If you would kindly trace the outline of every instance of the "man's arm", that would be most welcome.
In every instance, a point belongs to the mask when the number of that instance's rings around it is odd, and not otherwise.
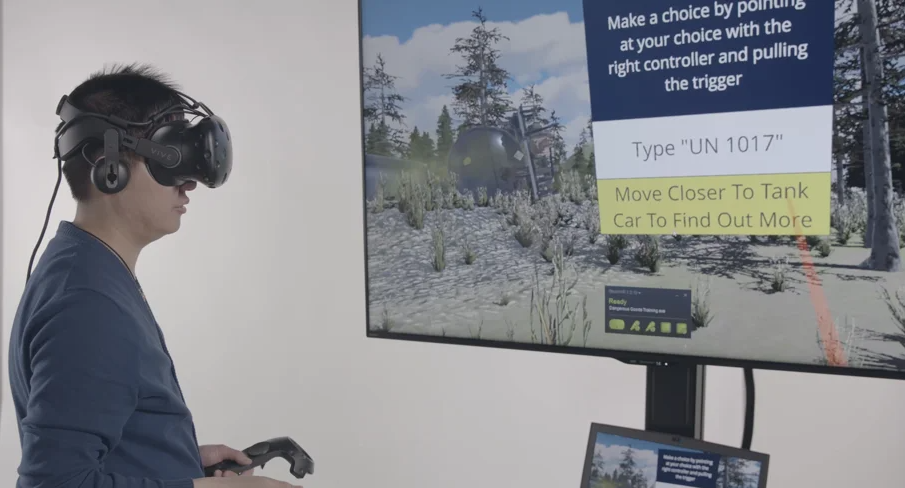
[[[26,416],[22,421],[23,445],[22,460],[19,468],[20,488],[192,488],[194,482],[189,479],[169,481],[105,474],[100,470],[104,457],[120,443],[124,426],[137,405],[140,364],[135,326],[111,299],[92,291],[76,291],[67,296],[59,310],[42,323],[30,326],[28,332],[32,375]]]

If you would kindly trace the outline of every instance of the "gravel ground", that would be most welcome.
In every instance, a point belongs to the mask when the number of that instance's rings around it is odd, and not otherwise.
[[[606,239],[602,236],[592,243],[584,222],[597,217],[596,202],[586,201],[581,204],[559,203],[564,222],[555,228],[558,240],[573,243],[574,252],[564,258],[563,280],[574,285],[565,304],[580,311],[570,345],[579,346],[812,364],[823,362],[815,311],[801,263],[801,253],[789,238],[753,243],[745,236],[685,236],[682,240],[661,236],[662,265],[656,273],[640,268],[628,254],[613,266],[606,259]],[[456,209],[426,212],[423,229],[413,229],[397,208],[367,214],[370,328],[386,328],[399,333],[438,334],[527,342],[542,340],[537,317],[530,317],[532,291],[543,289],[556,295],[553,265],[542,257],[539,241],[527,248],[518,242],[504,212],[492,207],[477,207],[472,210]],[[859,269],[859,265],[870,253],[855,241],[844,247],[836,246],[827,258],[810,251],[836,327],[851,366],[894,368],[905,367],[905,343],[880,293],[882,287],[894,292],[905,284],[905,273],[883,273]],[[709,284],[709,306],[714,320],[705,328],[694,331],[691,339],[648,337],[604,333],[604,285],[620,285],[694,289],[697,284]],[[439,272],[433,268],[433,234],[438,225],[444,229],[447,267]],[[776,259],[786,259],[787,290],[777,293],[770,290]],[[580,313],[585,297],[590,328],[585,335]],[[465,264],[465,243],[474,251],[475,261]]]

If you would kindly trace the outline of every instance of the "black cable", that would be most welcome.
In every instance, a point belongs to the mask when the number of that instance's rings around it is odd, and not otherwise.
[[[62,178],[62,160],[57,156],[58,168],[58,173],[57,178],[51,198],[49,203],[47,209],[42,229],[37,242],[32,252],[28,267],[26,282],[27,283],[30,278],[35,258],[45,235],[49,223],[49,219],[52,212],[53,206],[58,193]]]
[[[742,444],[742,449],[750,450],[752,442],[754,424],[755,410],[755,390],[753,370],[750,368],[744,368],[744,373],[746,400],[743,437]]]

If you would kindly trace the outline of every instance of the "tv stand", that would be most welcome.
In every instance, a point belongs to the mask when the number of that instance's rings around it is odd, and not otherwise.
[[[688,437],[701,440],[703,435],[705,367],[696,363],[647,363],[645,430]]]

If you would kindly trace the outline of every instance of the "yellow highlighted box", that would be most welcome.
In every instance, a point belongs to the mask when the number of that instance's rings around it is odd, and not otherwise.
[[[597,180],[602,234],[670,234],[723,235],[830,235],[831,172],[819,173],[686,177]]]

